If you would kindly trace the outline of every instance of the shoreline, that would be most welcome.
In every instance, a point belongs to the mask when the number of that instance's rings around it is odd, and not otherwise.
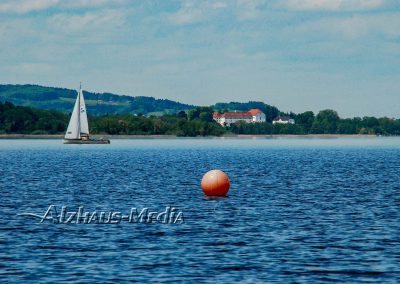
[[[266,134],[259,134],[255,135],[249,134],[227,134],[220,136],[208,136],[186,137],[180,137],[173,135],[91,135],[91,137],[96,138],[121,139],[247,139],[270,138],[329,138],[350,137],[357,138],[376,137],[380,137],[373,134],[300,134],[274,134],[270,135]],[[30,134],[0,134],[0,139],[63,139],[64,135],[62,134],[36,134],[38,135]]]

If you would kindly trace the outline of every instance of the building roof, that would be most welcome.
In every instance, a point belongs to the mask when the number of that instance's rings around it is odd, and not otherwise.
[[[219,117],[232,118],[237,118],[235,119],[244,118],[242,119],[252,118],[252,115],[247,112],[226,112],[220,115],[222,116]]]
[[[253,116],[258,115],[256,114],[260,113],[262,114],[263,112],[259,109],[251,109],[247,112],[249,113]]]
[[[287,116],[280,116],[276,117],[272,120],[275,121],[280,121],[278,120],[285,121],[289,121],[291,118]]]
[[[240,119],[238,118],[248,119],[252,119],[252,117],[259,113],[263,113],[261,110],[257,109],[252,109],[247,112],[226,112],[222,114],[217,113],[219,112],[214,112],[213,114],[213,118],[223,118],[221,117],[228,118],[233,118]]]

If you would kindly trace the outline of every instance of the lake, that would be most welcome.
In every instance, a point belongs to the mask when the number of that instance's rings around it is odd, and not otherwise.
[[[62,281],[81,282],[191,282],[230,283],[235,282],[302,283],[351,282],[394,283],[400,280],[400,138],[376,137],[364,138],[342,137],[344,138],[203,139],[113,139],[110,145],[63,145],[60,139],[0,139],[0,283],[25,282],[57,283]],[[203,174],[214,168],[221,169],[229,175],[231,186],[228,198],[205,198],[199,185]],[[132,209],[164,212],[169,207],[175,211],[176,222],[132,222],[118,219],[118,214],[129,215]],[[114,223],[78,222],[56,219],[64,209],[67,213],[80,211],[91,213],[114,212]]]

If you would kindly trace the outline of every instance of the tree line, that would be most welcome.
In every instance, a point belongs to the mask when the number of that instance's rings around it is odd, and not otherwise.
[[[311,111],[298,114],[292,113],[283,113],[273,107],[268,109],[270,116],[265,123],[245,123],[240,121],[227,127],[223,127],[214,121],[212,116],[215,109],[214,107],[196,107],[188,111],[180,111],[175,114],[165,114],[161,116],[148,116],[128,114],[115,114],[89,117],[90,133],[95,134],[132,135],[165,135],[188,136],[220,136],[224,134],[364,134],[387,135],[400,135],[400,120],[385,117],[381,118],[369,117],[345,119],[340,118],[334,110],[322,110],[316,115]],[[70,115],[55,110],[42,110],[29,107],[17,106],[9,102],[0,103],[0,134],[10,134],[14,133],[29,134],[63,134],[66,130]],[[286,115],[296,120],[296,124],[272,124],[273,115]]]
[[[280,113],[280,115],[285,115],[294,119],[296,123],[294,124],[275,124],[267,123],[247,124],[239,122],[230,126],[229,130],[236,134],[361,134],[384,135],[400,135],[400,119],[396,119],[384,117],[380,118],[366,116],[362,118],[358,117],[344,119],[340,118],[336,111],[328,109],[320,111],[316,116],[312,111],[308,111],[299,114],[291,113]]]
[[[10,134],[14,133],[23,134],[56,134],[64,132],[68,123],[69,116],[61,112],[52,110],[45,110],[30,108],[32,107],[16,106],[10,102],[0,103],[0,134]]]

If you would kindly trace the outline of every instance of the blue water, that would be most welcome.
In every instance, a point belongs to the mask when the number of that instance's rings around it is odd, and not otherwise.
[[[75,282],[83,283],[128,281],[149,282],[191,282],[230,283],[234,282],[303,283],[327,283],[337,281],[343,283],[397,283],[400,279],[400,138],[282,138],[275,139],[113,139],[110,145],[63,145],[60,140],[0,140],[0,282],[39,282],[44,283]],[[121,222],[117,224],[57,224],[48,219],[41,223],[38,217],[16,215],[29,212],[43,216],[50,205],[76,210],[81,205],[87,212],[100,211],[129,213],[132,207],[162,211],[171,205],[184,214],[184,224],[138,223]],[[214,167],[224,170],[230,176],[231,186],[228,198],[206,199],[199,186],[203,174]]]

